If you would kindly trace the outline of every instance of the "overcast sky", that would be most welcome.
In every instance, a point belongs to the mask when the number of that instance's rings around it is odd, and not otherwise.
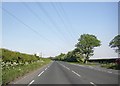
[[[99,47],[95,48],[95,52],[93,58],[108,57],[116,57],[117,55],[113,49],[112,49],[108,46],[110,41],[118,34],[118,3],[116,2],[75,2],[51,3],[42,3],[44,2],[35,3],[31,2],[31,3],[28,2],[24,3],[20,2],[14,3],[15,2],[4,3],[2,4],[3,8],[2,14],[3,36],[3,42],[2,47],[12,50],[27,53],[32,53],[30,54],[37,53],[41,53],[42,51],[43,56],[53,56],[57,55],[61,53],[66,53],[74,49],[78,39],[82,34],[92,34],[96,36],[100,41],[101,39],[101,47]]]

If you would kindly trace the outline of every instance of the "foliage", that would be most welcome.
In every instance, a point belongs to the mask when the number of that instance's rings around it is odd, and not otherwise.
[[[70,51],[66,54],[62,55],[64,54],[61,54],[55,57],[55,60],[59,60],[71,62],[82,62],[86,63],[86,62],[89,58],[89,57],[93,55],[94,49],[94,47],[97,47],[101,45],[100,43],[100,39],[99,41],[96,36],[88,34],[83,34],[83,36],[82,34],[78,40],[79,41],[76,45],[76,48],[74,50]]]
[[[101,68],[102,67],[110,69],[120,70],[120,65],[115,63],[110,63],[106,64],[101,64]]]
[[[78,40],[79,41],[76,45],[76,46],[80,51],[80,52],[84,57],[85,58],[84,63],[86,63],[86,62],[89,58],[89,57],[93,55],[94,49],[93,51],[94,47],[97,47],[101,45],[100,43],[100,39],[99,41],[96,36],[88,34],[83,34],[83,36],[82,34]]]
[[[39,60],[40,58],[34,55],[24,54],[25,53],[16,52],[5,49],[1,49],[2,53],[2,58],[3,62],[6,62],[4,63],[9,62],[13,62],[11,63],[16,62],[18,63],[23,62],[21,63],[29,62],[29,63]]]
[[[120,35],[115,36],[110,42],[109,45],[111,48],[115,48],[116,52],[118,52],[120,55]]]
[[[76,62],[77,61],[75,57],[75,56],[72,51],[71,51],[67,53],[65,57],[65,60],[69,62]]]
[[[66,61],[71,62],[82,62],[82,58],[83,58],[81,54],[77,51],[79,49],[75,49],[72,51],[70,51],[66,54],[61,53],[61,54],[55,57],[54,60]]]
[[[27,54],[18,52],[12,51],[5,49],[0,49],[0,50],[2,53],[0,57],[2,57],[2,63],[1,61],[2,71],[2,84],[5,85],[7,84],[18,77],[22,76],[27,73],[40,67],[44,65],[49,63],[51,60],[47,58],[39,58],[38,56],[32,55]]]
[[[64,58],[65,54],[61,53],[61,54],[55,57],[54,60],[64,60]]]
[[[1,66],[2,63],[2,59],[0,57],[0,86],[2,85],[2,64]]]
[[[6,66],[4,66],[2,70],[3,70],[2,73],[2,84],[5,85],[9,83],[17,78],[22,76],[26,74],[26,73],[30,73],[29,72],[37,69],[38,68],[42,67],[44,65],[48,64],[51,60],[50,59],[46,59],[42,58],[42,59],[35,62],[33,62],[29,64],[22,64],[10,66],[13,64]]]

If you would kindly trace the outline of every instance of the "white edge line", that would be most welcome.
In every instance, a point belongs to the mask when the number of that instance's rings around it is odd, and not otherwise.
[[[71,70],[69,68],[64,65],[60,63],[60,65],[69,70]]]
[[[89,66],[90,69],[92,69],[103,72],[113,73],[114,72],[103,70],[94,68],[91,66],[92,67]],[[82,66],[80,67],[85,67],[85,66],[72,63],[74,64],[71,65]]]
[[[79,74],[72,70],[73,73],[80,77],[82,76],[80,75]]]
[[[37,76],[39,76],[45,71],[43,71]]]

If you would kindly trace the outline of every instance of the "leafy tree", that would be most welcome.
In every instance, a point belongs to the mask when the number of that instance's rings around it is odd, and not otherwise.
[[[90,56],[92,56],[94,51],[94,47],[97,47],[101,45],[100,42],[101,44],[100,40],[98,40],[96,36],[88,34],[83,34],[83,36],[82,34],[78,40],[79,41],[76,45],[76,46],[79,50],[80,53],[83,54],[84,58],[84,63],[86,63]]]
[[[64,60],[64,55],[66,54],[61,53],[61,54],[55,57],[55,60]]]
[[[68,52],[65,56],[65,61],[72,62],[77,62],[77,58],[76,60],[75,55],[73,52],[74,51],[72,51]]]
[[[84,58],[81,52],[80,53],[80,49],[76,48],[72,51],[74,55],[74,56],[78,62],[83,62],[83,58]]]
[[[120,35],[115,36],[110,42],[109,45],[111,48],[115,48],[115,51],[119,53],[120,55]]]

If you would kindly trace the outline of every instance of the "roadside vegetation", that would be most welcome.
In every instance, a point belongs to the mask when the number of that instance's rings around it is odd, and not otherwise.
[[[101,67],[108,68],[106,69],[111,69],[120,70],[120,65],[119,65],[115,63],[109,63],[105,64],[101,64]]]
[[[82,34],[78,40],[78,42],[75,46],[76,48],[74,50],[70,51],[66,54],[61,53],[61,54],[55,57],[54,60],[59,60],[71,62],[76,62],[85,63],[86,64],[90,57],[94,55],[94,48],[100,46],[101,44],[100,40],[98,40],[96,36],[89,34],[83,34],[83,36]]]
[[[83,65],[100,65],[102,67],[113,69],[120,70],[120,59],[119,59],[112,63],[109,63],[109,62],[105,64],[97,63],[89,62],[89,58],[94,55],[94,51],[95,47],[99,47],[101,44],[100,39],[99,41],[95,35],[85,34],[83,34],[83,36],[82,34],[78,40],[78,42],[75,46],[76,48],[74,50],[70,51],[66,54],[62,53],[59,55],[53,58],[53,60],[64,61],[72,63],[75,63]],[[111,40],[109,44],[108,44],[110,47],[115,49],[116,53],[120,54],[120,35],[118,35],[114,37],[112,41]]]
[[[2,63],[2,59],[0,58],[0,86],[2,85],[2,66],[1,63]],[[1,51],[0,51],[1,52]],[[1,53],[0,53],[1,54]]]
[[[9,83],[17,78],[22,76],[25,75],[25,74],[30,72],[41,67],[46,64],[48,64],[51,60],[47,58],[42,58],[35,55],[31,55],[18,52],[12,51],[5,49],[1,49],[2,53],[1,55],[2,59],[2,64],[1,62],[2,66],[2,84],[4,85],[9,84]]]

